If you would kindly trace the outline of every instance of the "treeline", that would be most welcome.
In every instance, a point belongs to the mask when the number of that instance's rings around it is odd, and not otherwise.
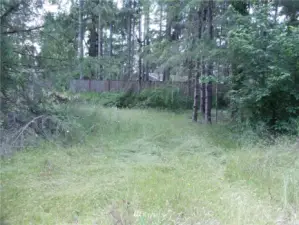
[[[32,118],[49,112],[49,90],[68,90],[69,79],[131,79],[138,80],[141,87],[143,81],[151,79],[149,74],[153,73],[167,82],[178,79],[187,81],[194,86],[193,113],[192,120],[197,121],[199,117],[203,117],[206,123],[211,123],[211,113],[212,103],[217,96],[212,96],[212,85],[223,84],[229,86],[229,91],[225,97],[232,120],[239,123],[247,122],[253,126],[262,126],[274,133],[281,132],[295,133],[299,112],[299,38],[298,18],[299,2],[295,0],[277,0],[273,1],[263,0],[252,1],[244,0],[188,0],[184,1],[174,0],[125,0],[121,1],[105,0],[83,0],[71,1],[66,4],[58,2],[59,6],[56,12],[42,13],[45,6],[39,0],[15,0],[11,1],[1,0],[1,114],[1,124],[5,126],[8,112],[30,115],[21,118]],[[32,24],[34,18],[44,18],[40,24]]]

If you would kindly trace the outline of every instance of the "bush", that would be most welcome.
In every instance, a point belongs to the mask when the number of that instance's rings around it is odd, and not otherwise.
[[[289,30],[285,29],[285,24],[277,24],[273,25],[268,19],[268,13],[256,13],[256,21],[248,21],[240,26],[230,31],[230,37],[229,54],[233,63],[231,80],[232,88],[230,92],[230,104],[233,117],[242,121],[248,120],[254,125],[262,122],[274,133],[286,133],[295,134],[297,131],[293,121],[298,118],[299,112],[299,71],[298,55],[299,49],[299,29],[295,27]],[[262,21],[263,27],[259,26],[257,21]]]
[[[107,106],[113,106],[118,98],[122,95],[124,94],[122,93],[104,92],[103,93],[91,92],[84,92],[86,93],[81,93],[74,96],[72,93],[72,100],[73,102],[82,103],[86,103],[99,104]]]
[[[193,99],[183,94],[178,88],[172,87],[163,87],[165,88],[147,89],[143,90],[140,94],[136,93],[131,89],[117,98],[114,105],[119,108],[135,108],[133,107],[142,108],[149,108],[166,109],[170,110],[191,109],[192,107]],[[110,104],[111,106],[111,101]]]
[[[56,93],[55,94],[51,93],[48,97],[48,101],[37,104],[31,107],[32,109],[25,111],[18,111],[9,113],[7,117],[2,116],[0,130],[3,134],[0,139],[0,156],[10,155],[17,150],[21,150],[28,147],[37,146],[42,142],[47,141],[55,143],[59,145],[69,145],[85,141],[89,134],[98,128],[94,122],[94,118],[98,112],[95,110],[83,110],[74,103],[76,102],[68,102],[69,98],[60,94]],[[12,117],[13,122],[7,120],[8,116]]]

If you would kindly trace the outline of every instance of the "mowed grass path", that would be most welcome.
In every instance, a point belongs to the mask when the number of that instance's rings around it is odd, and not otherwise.
[[[222,224],[239,225],[243,224],[262,225],[270,224],[291,225],[299,224],[299,153],[294,146],[286,141],[271,147],[264,146],[254,147],[239,146],[229,138],[229,133],[220,126],[215,125],[211,127],[192,123],[186,114],[175,114],[150,110],[125,110],[94,108],[87,106],[83,110],[93,114],[93,132],[83,144],[65,148],[47,144],[38,148],[16,153],[12,158],[1,161],[1,224],[17,225],[28,224],[117,224],[121,225],[136,224],[179,224],[205,224],[213,225]]]

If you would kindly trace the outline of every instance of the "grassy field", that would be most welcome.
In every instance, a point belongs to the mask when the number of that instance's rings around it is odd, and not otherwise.
[[[299,224],[299,151],[289,140],[281,140],[273,146],[251,143],[238,144],[223,126],[215,125],[211,127],[192,123],[186,114],[179,114],[149,110],[120,110],[113,108],[107,109],[86,105],[80,107],[88,113],[94,113],[92,122],[94,130],[83,144],[64,148],[51,144],[45,144],[37,149],[30,149],[17,153],[12,157],[1,161],[1,224],[17,225],[26,224],[81,224],[88,225],[105,224],[126,225],[131,224],[150,225],[190,224],[211,225],[225,224],[234,225],[248,224],[257,225],[261,224],[292,225]]]

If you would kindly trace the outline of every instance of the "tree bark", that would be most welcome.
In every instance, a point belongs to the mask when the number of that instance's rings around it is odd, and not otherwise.
[[[208,63],[208,67],[207,70],[209,80],[207,84],[206,83],[206,88],[205,115],[205,122],[208,123],[212,123],[211,115],[212,103],[212,82],[210,78],[213,76],[213,62],[211,59]],[[208,5],[208,28],[209,38],[212,42],[213,38],[213,0],[209,0]]]
[[[149,54],[149,50],[148,50],[150,42],[149,44],[149,34],[150,28],[149,30],[150,20],[149,11],[150,9],[149,4],[151,3],[146,3],[147,5],[146,4],[145,15],[145,30],[144,28],[145,34],[145,44],[147,48],[146,52],[147,56]],[[145,62],[145,75],[144,80],[147,81],[149,80],[149,64],[147,59]]]
[[[163,15],[163,3],[160,3],[160,13],[159,18],[160,16],[159,21],[159,38],[162,39],[162,33],[163,27],[162,29]]]
[[[101,60],[102,60],[103,52],[103,32],[102,19],[101,12],[99,12],[98,17],[98,61],[100,65],[99,64],[98,71],[98,76],[100,80],[103,80],[103,76],[102,72],[103,68]],[[99,8],[101,8],[101,0],[99,2]]]
[[[205,86],[206,97],[205,102],[205,122],[208,123],[212,123],[211,117],[212,101],[212,83],[210,80]],[[209,77],[212,76],[213,72],[213,67],[212,63],[209,63],[208,68],[208,75]]]
[[[138,31],[139,38],[138,36],[140,42],[139,45],[139,51],[138,66],[139,70],[138,79],[138,89],[139,93],[141,92],[142,88],[142,59],[141,54],[142,56],[142,40],[141,42],[142,38],[142,15],[140,12],[139,16]]]
[[[131,48],[131,71],[133,74],[134,75],[135,56],[135,45],[136,29],[136,17],[134,14],[132,17],[132,38],[131,43],[132,41]],[[136,2],[137,4],[136,0],[134,0],[133,3],[133,10],[135,13],[136,9],[136,5],[137,7]],[[135,77],[134,78],[135,80]]]
[[[187,63],[189,67],[188,72],[188,96],[190,96],[191,98],[192,94],[192,78],[193,68],[193,64],[192,60],[188,61],[190,60],[187,60]]]
[[[171,30],[172,26],[172,20],[171,15],[169,10],[169,8],[167,12],[166,27],[166,37],[169,42],[173,41],[172,40]],[[170,70],[169,66],[166,66],[166,67],[163,72],[163,81],[169,81],[170,79]],[[168,5],[167,7],[169,7]]]
[[[200,111],[203,118],[204,118],[205,114],[205,107],[206,91],[205,83],[201,83],[200,86]],[[205,70],[206,72],[205,67],[205,65],[202,59],[201,61],[201,65],[198,66],[198,70],[201,70],[201,77],[204,77],[206,75]]]
[[[207,3],[203,2],[201,7],[202,7],[200,11],[198,13],[198,18],[200,25],[198,28],[198,32],[199,32],[198,38],[201,39],[203,34],[205,30],[205,26],[207,14],[206,4]],[[201,83],[200,86],[200,111],[203,119],[205,116],[205,108],[206,90],[205,83]],[[206,76],[206,66],[204,61],[203,52],[198,63],[198,71],[200,71],[200,75],[202,78]]]
[[[91,28],[89,30],[90,34],[88,42],[89,46],[89,56],[92,57],[96,57],[98,55],[97,52],[98,51],[97,48],[97,37],[98,35],[96,31],[96,18],[93,14],[91,19],[92,21]]]
[[[83,59],[83,35],[84,37],[83,30],[83,7],[84,3],[83,0],[79,0],[79,31],[78,46],[79,50],[78,48],[79,67],[80,79],[83,79],[84,75],[83,74],[83,67],[82,63]]]
[[[111,21],[110,25],[110,29],[109,40],[110,43],[108,44],[110,45],[109,48],[109,56],[112,57],[113,55],[113,25]]]
[[[197,73],[197,74],[194,80],[194,94],[193,107],[193,111],[192,120],[195,122],[197,122],[198,118],[198,104],[199,92],[198,94],[199,90],[199,76],[198,74],[200,73]]]
[[[132,24],[131,7],[132,3],[131,0],[129,0],[128,3],[128,7],[129,11],[128,18],[127,30],[128,34],[127,38],[128,56],[127,75],[129,79],[131,76],[131,58],[132,42]]]

